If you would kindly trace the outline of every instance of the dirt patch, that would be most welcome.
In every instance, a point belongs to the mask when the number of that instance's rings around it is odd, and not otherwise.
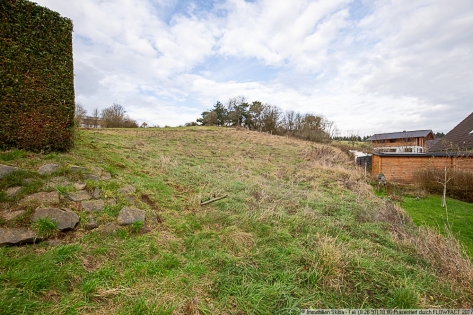
[[[142,202],[146,203],[149,206],[154,210],[160,210],[158,206],[155,202],[150,199],[149,195],[145,194],[141,194],[140,198]]]

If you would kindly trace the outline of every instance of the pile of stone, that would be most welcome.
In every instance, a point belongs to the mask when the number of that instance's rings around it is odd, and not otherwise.
[[[57,176],[51,179],[51,182],[44,186],[48,190],[58,185],[65,186],[73,186],[75,190],[61,197],[58,191],[43,191],[26,196],[17,202],[17,206],[0,212],[0,218],[7,223],[21,218],[28,212],[24,209],[35,207],[31,220],[33,224],[42,219],[48,219],[56,223],[58,230],[65,232],[74,230],[79,226],[80,218],[74,209],[80,208],[82,212],[87,213],[86,220],[80,224],[86,230],[91,230],[98,227],[94,214],[103,211],[107,205],[112,206],[116,204],[114,199],[101,199],[101,190],[97,188],[90,192],[86,190],[86,184],[82,182],[71,183],[66,177]],[[0,246],[28,244],[42,241],[46,238],[39,235],[33,230],[26,228],[12,228],[0,227]],[[145,222],[146,218],[146,212],[134,206],[126,206],[121,209],[116,220],[116,224],[112,222],[104,225],[104,230],[110,229],[110,226],[123,226],[132,224],[138,221]],[[79,166],[70,166],[69,171],[73,173],[82,173],[84,179],[92,181],[108,180],[112,178],[111,174],[98,168],[93,168],[92,172],[87,168]],[[127,185],[118,189],[118,194],[130,203],[134,203],[135,186]],[[42,175],[52,175],[62,168],[57,164],[44,164],[36,171]],[[20,169],[4,165],[0,165],[0,179],[9,174]],[[7,198],[13,198],[21,192],[23,187],[10,187],[6,192]]]

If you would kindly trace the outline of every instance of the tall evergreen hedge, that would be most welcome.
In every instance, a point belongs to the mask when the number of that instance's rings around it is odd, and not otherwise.
[[[4,149],[16,147],[33,151],[65,151],[73,146],[74,109],[74,96],[72,42],[72,33],[73,25],[70,19],[62,17],[57,13],[26,0],[0,0],[0,149]]]

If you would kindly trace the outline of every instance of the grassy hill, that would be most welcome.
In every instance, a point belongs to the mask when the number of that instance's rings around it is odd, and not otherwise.
[[[10,198],[0,193],[1,208],[18,208],[17,201],[28,194],[38,191],[57,190],[64,195],[73,188],[60,185],[45,185],[55,177],[62,176],[73,182],[84,178],[67,170],[67,165],[80,165],[88,168],[99,167],[111,173],[113,179],[106,181],[85,180],[89,191],[100,188],[104,198],[114,198],[116,202],[95,215],[99,228],[87,232],[82,226],[88,216],[76,204],[69,205],[82,219],[75,231],[55,234],[52,241],[26,246],[0,248],[0,314],[299,314],[299,308],[471,308],[473,304],[473,274],[470,261],[462,257],[454,240],[445,238],[430,230],[417,228],[401,209],[376,197],[350,159],[336,148],[288,138],[234,129],[194,127],[184,128],[117,130],[85,130],[78,133],[75,147],[70,153],[41,155],[17,151],[0,153],[0,163],[28,170],[11,174],[0,181],[1,192],[19,184],[25,186],[20,195]],[[121,208],[128,204],[146,210],[147,220],[144,224],[110,229]],[[30,218],[34,209],[24,208],[26,214],[13,222],[0,222],[3,227],[31,226]],[[33,172],[46,162],[63,165],[57,174],[46,176]],[[132,198],[124,198],[117,191],[127,184],[137,188]],[[201,207],[200,202],[224,195],[228,197]]]

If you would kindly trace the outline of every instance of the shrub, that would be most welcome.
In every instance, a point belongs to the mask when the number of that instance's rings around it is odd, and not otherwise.
[[[16,148],[37,151],[61,151],[69,149],[73,144],[74,92],[72,46],[72,21],[62,17],[57,13],[26,0],[0,1],[0,69],[2,69],[0,88],[0,149]]]
[[[473,202],[473,172],[471,171],[454,169],[447,169],[447,177],[452,179],[447,183],[447,195],[453,198],[468,202]],[[422,189],[434,194],[443,194],[443,187],[441,183],[445,175],[445,169],[426,168],[418,171],[415,175],[415,181],[419,186]]]
[[[113,104],[113,105],[109,107],[102,110],[101,117],[103,123],[103,127],[108,128],[138,128],[138,123],[127,115],[125,109],[121,105],[117,104]]]

